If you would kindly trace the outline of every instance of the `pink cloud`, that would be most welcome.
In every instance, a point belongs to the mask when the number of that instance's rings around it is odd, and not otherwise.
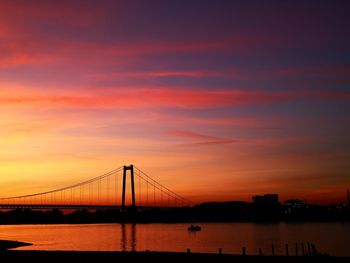
[[[90,74],[89,78],[97,80],[110,80],[124,78],[149,78],[170,77],[189,77],[193,78],[208,77],[215,77],[224,76],[225,74],[224,72],[208,70],[194,70],[180,71],[160,70],[158,71],[122,71],[116,72],[98,73]]]
[[[186,143],[182,143],[178,145],[180,146],[204,146],[211,145],[238,143],[238,140],[236,140],[225,138],[208,135],[198,133],[190,131],[182,130],[170,130],[172,131],[167,131],[163,133],[164,135],[169,136],[182,138],[186,139],[195,140],[195,142]]]
[[[248,143],[252,143],[265,147],[274,147],[289,144],[302,144],[306,145],[307,144],[316,143],[317,141],[318,140],[314,137],[300,136],[276,136],[272,137],[267,137],[255,139],[252,141],[247,141]]]
[[[346,91],[337,91],[337,92],[326,90],[317,90],[315,91],[311,91],[306,93],[311,97],[317,97],[323,100],[344,101],[349,101],[350,99],[350,92]]]
[[[215,145],[230,144],[239,142],[238,140],[222,139],[218,139],[220,140],[206,141],[201,142],[187,143],[179,144],[179,146],[189,147],[190,146],[204,146]]]
[[[265,72],[265,80],[272,80],[273,84],[274,86],[294,88],[303,89],[307,88],[324,87],[338,85],[345,85],[350,83],[350,67],[341,65],[324,66],[316,65],[318,66],[313,66],[293,68],[287,68],[272,70]],[[277,77],[276,76],[284,80],[274,81],[273,80]]]
[[[184,138],[196,139],[200,139],[213,140],[220,139],[218,137],[206,135],[198,133],[192,132],[193,131],[179,130],[170,130],[172,131],[167,131],[162,134],[169,136]]]
[[[322,66],[318,65],[317,67],[315,66],[304,67],[292,68],[283,68],[276,71],[275,73],[279,75],[279,76],[290,77],[304,77],[309,76],[307,77],[313,76],[311,77],[318,76],[324,77],[326,76],[347,77],[349,76],[350,72],[350,68],[346,66],[341,66],[337,65],[333,66]]]
[[[39,104],[57,106],[92,108],[100,107],[103,108],[155,108],[164,107],[187,108],[207,108],[259,104],[266,104],[277,103],[304,98],[314,100],[348,101],[350,98],[350,92],[322,91],[300,91],[294,92],[290,90],[278,91],[249,90],[235,89],[202,90],[179,88],[123,88],[109,89],[97,88],[95,89],[81,89],[76,90],[69,95],[61,95],[53,93],[46,93],[22,90],[15,95],[10,89],[8,94],[4,89],[0,94],[0,100],[1,104]]]
[[[73,69],[76,65],[83,66],[89,65],[95,67],[110,65],[126,65],[135,59],[147,55],[176,53],[199,52],[211,50],[216,50],[225,47],[225,44],[220,42],[206,43],[199,41],[195,41],[179,42],[175,41],[134,43],[128,43],[124,44],[118,43],[92,43],[68,39],[58,39],[51,36],[46,36],[44,41],[39,38],[30,38],[26,36],[21,37],[15,41],[12,39],[8,41],[4,35],[3,45],[1,46],[2,52],[0,59],[0,67],[12,67],[24,65],[66,65]],[[179,76],[200,77],[204,73],[192,71],[180,71],[132,72],[114,73],[114,77],[151,77],[174,76]],[[30,45],[25,44],[30,42]]]
[[[248,48],[246,44],[237,44],[240,42],[246,42],[242,40],[238,41],[227,40],[213,41],[196,41],[192,40],[186,41],[181,40],[157,41],[147,41],[135,43],[116,43],[112,42],[108,43],[88,42],[61,38],[63,39],[56,38],[51,35],[45,36],[44,41],[40,38],[31,38],[27,36],[19,37],[15,42],[11,36],[5,37],[3,41],[7,48],[3,50],[2,54],[3,58],[0,61],[0,67],[22,65],[24,61],[18,61],[12,58],[20,56],[27,57],[26,64],[31,65],[44,64],[67,64],[74,63],[74,65],[83,65],[87,62],[94,66],[105,66],[111,64],[126,64],[125,58],[132,59],[147,55],[164,54],[191,53],[197,53],[211,51],[219,52],[224,51],[240,51]],[[157,72],[150,72],[146,74],[149,76],[156,76],[171,75],[176,76],[189,74],[193,77],[198,77],[199,73],[188,73],[188,71],[175,71],[165,72],[159,71]],[[127,73],[123,76],[131,75],[144,76],[145,72]],[[119,58],[124,58],[122,62],[115,62]],[[31,45],[26,45],[23,43],[31,43]],[[36,59],[28,59],[33,57]]]
[[[98,22],[106,13],[105,9],[97,5],[92,8],[87,5],[67,5],[64,1],[52,3],[51,4],[43,2],[39,3],[31,2],[23,2],[19,3],[15,1],[5,1],[0,2],[0,14],[2,18],[2,22],[10,24],[14,28],[19,28],[27,26],[27,28],[31,28],[35,27],[27,23],[28,19],[41,21],[45,21],[48,23],[57,23],[68,26],[85,27],[90,27],[97,24]]]
[[[76,95],[62,95],[34,93],[28,94],[21,92],[20,95],[7,95],[3,91],[3,95],[0,98],[0,103],[5,104],[33,103],[42,104],[57,105],[73,107],[83,107],[92,108],[96,107],[109,108],[129,108],[138,107],[142,108],[163,107],[192,108],[207,108],[225,106],[232,106],[236,105],[270,103],[284,101],[290,99],[291,95],[285,92],[246,91],[242,90],[200,90],[180,88],[179,89],[163,88],[120,88],[116,89],[106,89],[80,90],[86,94],[80,95],[77,90]]]

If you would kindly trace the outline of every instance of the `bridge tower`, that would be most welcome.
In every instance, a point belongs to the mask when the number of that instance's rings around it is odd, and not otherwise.
[[[125,207],[125,195],[126,181],[126,177],[127,171],[130,171],[131,183],[132,201],[132,207],[135,208],[135,194],[134,177],[134,169],[133,165],[129,165],[131,166],[124,166],[123,169],[123,180],[122,197],[122,209],[126,208]]]

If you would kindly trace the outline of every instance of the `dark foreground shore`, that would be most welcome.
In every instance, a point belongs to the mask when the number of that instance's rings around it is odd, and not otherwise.
[[[11,250],[0,252],[0,262],[9,262],[13,263],[20,262],[33,262],[37,263],[46,262],[54,263],[73,262],[94,262],[98,263],[109,262],[116,262],[120,263],[129,262],[162,262],[166,263],[209,262],[213,262],[217,263],[226,262],[267,263],[281,262],[285,263],[312,262],[350,262],[350,258],[344,258],[324,256],[312,257],[308,257],[262,256],[247,256],[224,254],[191,253],[158,252],[97,252],[65,251],[22,251]]]
[[[23,242],[8,240],[0,240],[0,251],[10,249],[26,246],[29,246],[33,244]]]

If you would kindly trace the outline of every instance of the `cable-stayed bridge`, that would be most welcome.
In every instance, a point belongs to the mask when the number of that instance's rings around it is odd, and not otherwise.
[[[133,165],[123,166],[91,179],[82,182],[48,191],[23,195],[6,197],[0,197],[0,209],[15,209],[19,208],[40,209],[124,209],[128,207],[136,209],[145,209],[149,207],[174,207],[191,206],[193,202],[179,195],[155,180],[137,167]]]

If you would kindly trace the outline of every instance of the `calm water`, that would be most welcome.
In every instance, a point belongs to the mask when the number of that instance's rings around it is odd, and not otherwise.
[[[20,249],[51,250],[75,250],[110,251],[114,250],[121,251],[143,250],[160,251],[184,251],[188,248],[195,252],[217,252],[219,247],[228,253],[240,253],[243,246],[247,248],[247,254],[257,254],[259,247],[263,248],[264,254],[271,254],[271,244],[275,245],[278,254],[282,254],[286,243],[294,248],[295,242],[313,242],[319,251],[339,256],[350,256],[350,223],[320,223],[288,224],[284,223],[274,224],[230,223],[207,223],[202,225],[202,231],[193,233],[187,231],[188,224],[104,224],[82,225],[12,225],[0,226],[0,239],[16,240],[33,243],[33,246]]]

